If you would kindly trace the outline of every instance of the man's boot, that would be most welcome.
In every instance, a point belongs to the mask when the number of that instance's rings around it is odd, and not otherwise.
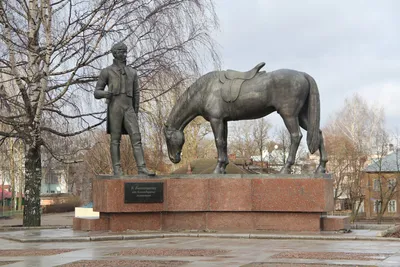
[[[133,134],[132,138],[131,136],[131,140],[133,151],[134,156],[137,166],[138,170],[138,174],[140,175],[155,176],[155,173],[148,170],[145,163],[144,154],[141,141],[141,135],[139,134]]]
[[[113,174],[116,175],[120,176],[123,175],[122,168],[121,170],[120,155],[120,141],[116,140],[112,140],[110,146],[111,157],[113,166]]]

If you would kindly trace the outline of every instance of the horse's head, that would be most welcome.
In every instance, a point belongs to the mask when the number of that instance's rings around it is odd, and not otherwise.
[[[171,129],[166,125],[164,129],[164,133],[166,140],[169,158],[175,164],[180,162],[181,160],[181,153],[184,142],[185,142],[184,135],[183,131],[179,130]]]

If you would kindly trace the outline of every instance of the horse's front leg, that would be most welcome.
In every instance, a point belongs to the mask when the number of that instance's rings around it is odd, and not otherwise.
[[[285,174],[290,174],[291,172],[291,168],[295,161],[296,156],[299,145],[302,138],[302,134],[299,127],[299,121],[297,117],[292,117],[288,118],[284,118],[284,122],[290,134],[291,141],[289,153],[287,160],[284,166],[281,170],[280,173]]]
[[[216,168],[215,167],[214,173],[218,174],[222,174],[226,173],[225,168],[226,170],[226,167],[229,163],[227,152],[227,134],[228,129],[227,126],[227,122],[221,119],[211,119],[210,121],[214,136],[215,140],[215,142],[218,154],[218,160]]]

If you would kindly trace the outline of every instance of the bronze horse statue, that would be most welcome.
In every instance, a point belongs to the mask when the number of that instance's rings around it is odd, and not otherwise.
[[[202,76],[197,80],[182,94],[173,108],[165,125],[164,131],[170,160],[174,163],[180,163],[182,148],[185,140],[183,131],[187,124],[197,116],[201,116],[210,122],[213,132],[218,153],[218,160],[214,173],[223,174],[228,164],[227,141],[228,132],[227,121],[256,119],[263,117],[275,111],[280,114],[290,134],[291,142],[287,161],[280,173],[291,173],[291,167],[295,162],[296,155],[302,136],[300,127],[307,131],[307,144],[309,151],[313,154],[319,149],[320,161],[315,173],[326,173],[327,156],[324,146],[323,137],[320,128],[320,102],[318,88],[314,79],[306,73],[288,69],[281,69],[270,72],[259,71],[266,63],[260,63],[250,71],[242,72],[232,70],[222,71],[213,71]]]

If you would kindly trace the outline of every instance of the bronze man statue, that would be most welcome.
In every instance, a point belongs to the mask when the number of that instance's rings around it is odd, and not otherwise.
[[[137,166],[139,175],[143,175],[154,176],[155,174],[147,169],[144,158],[144,154],[141,141],[141,136],[138,123],[139,99],[139,87],[137,71],[131,67],[126,65],[127,47],[124,43],[117,43],[111,49],[114,59],[113,64],[105,69],[102,69],[93,95],[97,99],[106,98],[108,103],[107,120],[107,133],[111,135],[110,149],[114,175],[123,175],[120,160],[120,143],[122,134],[128,134],[130,138],[134,156]],[[108,91],[103,90],[108,86]]]

